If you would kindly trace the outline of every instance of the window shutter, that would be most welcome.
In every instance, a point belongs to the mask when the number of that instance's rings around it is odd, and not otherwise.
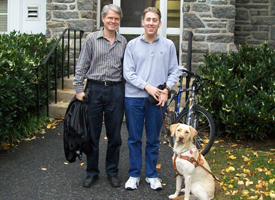
[[[7,32],[7,0],[0,0],[0,32]]]

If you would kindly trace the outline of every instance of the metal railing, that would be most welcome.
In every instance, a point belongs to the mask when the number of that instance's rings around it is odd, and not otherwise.
[[[84,34],[84,31],[80,30],[65,29],[50,51],[47,56],[42,63],[38,66],[37,67],[37,78],[38,82],[37,87],[37,115],[40,116],[40,96],[39,71],[41,67],[46,66],[46,86],[47,84],[46,91],[46,108],[47,116],[49,116],[49,99],[50,89],[49,64],[49,60],[54,54],[55,58],[54,62],[55,80],[55,103],[57,103],[57,90],[58,68],[57,66],[58,62],[57,49],[61,41],[61,67],[62,91],[64,88],[64,77],[68,77],[69,79],[70,73],[70,61],[71,57],[70,53],[71,51],[71,47],[70,42],[71,40],[70,35],[72,30],[73,32],[73,62],[74,70],[72,71],[75,71],[76,59],[76,54],[77,44],[76,46],[77,38],[77,34],[79,31],[78,39],[79,53],[81,50],[81,40]],[[67,54],[67,74],[64,74],[65,68],[64,70],[65,60],[65,53]],[[65,52],[65,37],[66,35],[68,40],[67,47],[67,52]]]

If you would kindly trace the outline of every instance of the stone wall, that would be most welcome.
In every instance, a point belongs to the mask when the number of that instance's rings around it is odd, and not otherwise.
[[[206,0],[201,2],[197,2],[197,0],[184,0],[183,11],[183,17],[184,21],[183,30],[182,55],[182,63],[186,64],[187,59],[188,41],[188,37],[190,30],[193,34],[192,49],[192,71],[196,71],[197,66],[204,60],[204,54],[209,53],[225,53],[237,50],[234,41],[234,37],[235,17],[236,13],[235,6],[235,0]]]
[[[72,29],[83,30],[86,32],[91,32],[96,29],[97,9],[97,0],[47,0],[47,11],[46,15],[47,25],[47,31],[46,35],[49,39],[60,35],[63,31],[63,30],[67,28]]]
[[[197,66],[204,60],[204,54],[209,53],[226,53],[237,50],[238,45],[243,43],[252,44],[258,44],[268,40],[271,48],[275,49],[275,0],[184,0],[184,4],[182,9],[183,13],[183,40],[181,45],[182,51],[182,64],[186,64],[187,59],[188,41],[189,32],[193,32],[192,59],[192,70],[196,71]],[[96,30],[97,14],[97,0],[47,0],[47,38],[55,37],[61,34],[63,30],[67,28],[83,30],[88,33]]]
[[[275,0],[236,0],[236,16],[235,21],[236,19],[235,34],[235,45],[244,44],[248,44],[257,45],[264,42],[264,41],[268,41],[269,44],[272,49],[275,49]]]

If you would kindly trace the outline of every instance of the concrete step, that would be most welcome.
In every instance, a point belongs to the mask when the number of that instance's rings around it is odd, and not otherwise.
[[[69,104],[68,102],[62,103],[64,102],[59,102],[56,104],[53,103],[49,105],[49,113],[50,117],[57,118],[64,118],[65,116],[66,111]]]
[[[57,92],[57,102],[70,102],[71,100],[74,96],[76,94],[75,89],[63,89],[65,90],[58,89]],[[55,95],[55,91],[51,91],[51,92],[53,96]]]
[[[73,79],[74,75],[70,75],[68,79],[67,75],[65,78],[64,76],[64,89],[75,89],[75,87],[73,85]],[[57,84],[57,88],[60,89],[62,89],[62,79],[59,79]],[[86,78],[84,81],[84,87],[86,83]]]

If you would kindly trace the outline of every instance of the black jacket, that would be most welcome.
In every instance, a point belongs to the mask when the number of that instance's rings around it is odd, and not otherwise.
[[[63,139],[65,155],[66,159],[70,162],[75,162],[77,156],[81,160],[83,151],[86,154],[91,150],[90,143],[89,128],[87,115],[87,111],[91,93],[90,89],[87,88],[83,102],[76,99],[76,96],[74,96],[69,105],[66,111],[64,122],[64,130]]]

